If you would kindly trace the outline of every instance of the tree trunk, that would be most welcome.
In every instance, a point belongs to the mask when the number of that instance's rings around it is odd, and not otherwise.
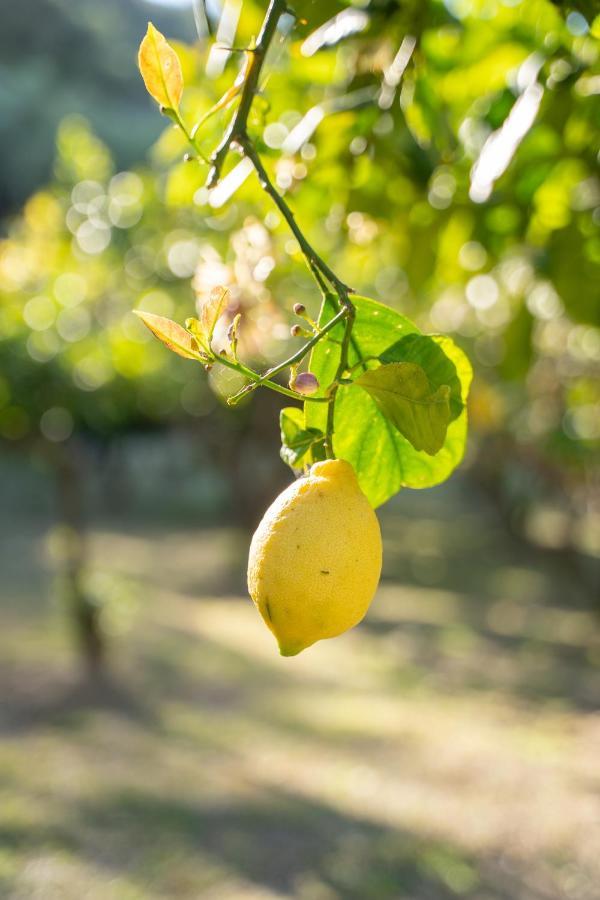
[[[75,447],[64,445],[59,448],[55,459],[58,507],[64,534],[63,541],[63,574],[66,599],[77,642],[88,674],[94,677],[99,675],[103,667],[105,655],[105,642],[100,621],[100,608],[86,590],[85,579],[86,553],[87,549],[84,494],[83,461]]]

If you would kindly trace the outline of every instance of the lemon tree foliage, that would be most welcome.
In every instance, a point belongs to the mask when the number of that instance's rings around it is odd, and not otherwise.
[[[459,416],[465,405],[462,394],[462,385],[455,365],[440,344],[441,336],[424,335],[413,333],[401,339],[381,354],[379,358],[382,363],[392,363],[396,362],[415,363],[422,367],[432,391],[438,392],[443,388],[448,388],[449,419],[453,420]]]
[[[573,8],[543,0],[485,5],[412,1],[393,8],[369,2],[351,19],[331,20],[349,8],[332,0],[295,5],[301,21],[277,34],[277,51],[268,59],[247,123],[268,174],[327,263],[344,281],[387,306],[404,326],[377,341],[366,336],[359,298],[354,338],[367,345],[367,371],[395,362],[421,366],[432,391],[448,385],[450,413],[444,446],[433,456],[415,448],[360,386],[341,383],[336,400],[334,450],[361,458],[362,480],[379,478],[378,502],[403,484],[426,485],[445,477],[462,453],[466,414],[461,405],[468,374],[457,344],[466,348],[478,372],[469,409],[477,442],[510,441],[525,460],[540,459],[540,471],[569,464],[573,476],[584,477],[600,444],[597,366],[600,359],[598,193],[594,136],[598,114],[599,25],[590,3]],[[272,209],[255,176],[230,154],[215,193],[204,188],[211,166],[204,162],[221,140],[239,106],[252,54],[213,54],[211,40],[168,48],[150,28],[140,65],[157,103],[176,107],[188,134],[169,122],[149,161],[132,172],[118,172],[104,146],[79,123],[67,122],[58,133],[58,152],[52,180],[9,225],[0,246],[0,436],[11,441],[33,435],[66,411],[73,427],[106,433],[148,420],[161,421],[210,408],[210,398],[193,362],[180,361],[147,342],[131,307],[182,322],[199,313],[216,284],[230,288],[213,340],[215,350],[236,354],[257,372],[267,371],[307,339],[286,336],[294,303],[301,302],[316,319],[320,300],[280,212]],[[266,4],[245,0],[234,44],[243,48],[259,33]],[[219,397],[240,389],[250,378],[216,364],[207,378]],[[326,365],[325,348],[335,357],[339,345],[325,339],[312,350],[322,398],[338,367]],[[410,345],[407,338],[449,332],[456,344],[428,336],[428,348],[439,347],[455,369]],[[326,404],[307,401],[305,428],[326,432]],[[361,404],[377,426],[341,435]],[[365,473],[380,447],[392,465]],[[227,328],[240,313],[233,341],[228,343]],[[292,462],[305,465],[317,445]],[[344,378],[360,379],[366,370],[360,366]],[[494,162],[494,148],[501,149],[502,166]],[[287,371],[274,377],[285,388]],[[359,360],[350,344],[349,365]],[[340,323],[329,337],[339,339]]]
[[[367,369],[353,384],[341,384],[336,403],[334,445],[335,454],[353,464],[362,489],[375,507],[380,505],[403,487],[419,488],[430,487],[446,479],[463,458],[467,431],[467,415],[465,405],[472,374],[468,359],[450,338],[421,335],[414,323],[390,308],[367,298],[355,297],[356,319],[349,356],[349,366]],[[455,396],[454,413],[460,403],[460,412],[445,428],[442,446],[432,455],[412,444],[373,395],[360,387],[361,378],[372,378],[392,362],[416,365],[433,393],[446,387],[448,416],[450,408],[449,397]],[[337,325],[312,352],[310,367],[322,383],[326,383],[339,364],[341,327]],[[326,414],[319,406],[306,404],[305,427],[324,429]],[[328,303],[323,309],[321,323],[327,322],[333,312]]]
[[[200,346],[208,356],[212,354],[212,342],[217,324],[224,311],[227,297],[227,290],[222,287],[215,287],[207,298],[201,305],[198,318],[187,319],[186,326],[196,338]]]
[[[198,341],[190,332],[168,318],[139,310],[133,310],[156,337],[168,348],[183,358],[197,360],[201,358],[200,349]]]
[[[380,410],[409,441],[416,450],[424,450],[430,455],[434,456],[444,443],[450,414],[449,403],[450,387],[442,384],[433,394],[425,372],[419,365],[409,362],[398,362],[384,365],[365,373],[355,380],[356,384],[366,390],[375,401]]]
[[[372,505],[379,505],[402,487],[427,487],[446,479],[464,455],[471,370],[463,346],[478,370],[468,407],[477,465],[490,468],[497,483],[531,496],[541,482],[566,485],[576,517],[595,514],[578,500],[591,480],[600,440],[600,333],[597,141],[600,20],[592,3],[553,3],[548,0],[470,3],[411,0],[398,4],[298,1],[296,23],[285,15],[259,48],[267,3],[246,0],[233,43],[245,53],[218,50],[209,36],[192,46],[170,43],[151,26],[142,42],[138,63],[149,92],[170,121],[146,161],[131,171],[119,171],[107,149],[80,119],[68,119],[58,131],[56,160],[50,180],[6,226],[0,243],[0,438],[20,446],[68,442],[74,431],[108,438],[121,430],[206,416],[213,409],[218,426],[226,419],[214,396],[240,404],[261,386],[279,392],[281,411],[282,458],[297,470],[333,454],[351,463]],[[10,116],[23,118],[25,98],[9,83]],[[131,309],[177,354],[163,352]],[[10,157],[20,159],[11,134]],[[28,93],[28,65],[21,68]]]
[[[147,168],[118,173],[109,152],[80,119],[68,119],[59,130],[55,182],[31,197],[22,214],[11,223],[7,237],[0,244],[0,268],[2,275],[2,303],[0,309],[0,438],[11,441],[48,439],[61,442],[77,431],[107,436],[126,428],[181,418],[186,408],[191,412],[205,408],[211,394],[191,367],[181,366],[150,339],[150,335],[130,310],[141,305],[157,325],[170,314],[184,319],[190,308],[190,277],[193,270],[179,254],[191,245],[192,233],[182,216],[165,206],[160,184]],[[170,334],[175,344],[183,332],[185,345],[191,347],[190,335],[180,326]]]
[[[288,12],[282,0],[274,0],[266,13],[254,57],[249,55],[234,87],[239,88],[240,100],[228,130],[210,158],[209,186],[218,185],[224,161],[233,142],[240,147],[293,233],[322,290],[324,315],[330,306],[332,315],[316,323],[306,316],[309,329],[296,326],[295,332],[311,339],[297,354],[262,375],[251,370],[238,359],[230,331],[229,344],[215,354],[212,345],[213,334],[224,311],[226,287],[216,286],[200,306],[198,318],[188,318],[185,330],[172,321],[139,311],[140,318],[165,345],[179,355],[213,365],[220,363],[251,380],[228,400],[233,403],[259,385],[305,400],[305,423],[299,410],[286,409],[281,413],[282,458],[294,469],[336,454],[352,463],[364,490],[375,506],[389,495],[383,492],[381,470],[390,463],[377,444],[367,445],[373,436],[373,409],[350,396],[352,419],[344,415],[344,390],[359,387],[375,406],[383,428],[390,436],[402,473],[395,490],[413,479],[409,466],[411,453],[424,453],[433,458],[445,447],[451,415],[450,400],[453,391],[449,383],[439,383],[442,373],[454,384],[454,406],[464,403],[460,378],[441,345],[422,343],[410,344],[411,360],[401,359],[405,345],[398,341],[390,348],[389,336],[418,331],[415,326],[380,304],[352,297],[350,290],[315,251],[302,232],[284,198],[270,179],[248,130],[248,119],[254,102],[261,69],[280,18]],[[139,70],[152,97],[176,110],[183,92],[180,62],[164,38],[150,25],[139,52]],[[306,397],[307,392],[297,390],[297,366],[311,352],[311,395],[321,387],[323,395]],[[461,446],[454,446],[454,455],[446,458],[444,467],[435,469],[437,481],[447,476],[462,456],[465,434]],[[177,116],[179,126],[191,143],[207,115],[191,131]],[[439,381],[434,387],[419,360],[423,355]],[[358,434],[363,434],[359,459],[352,458],[352,443]],[[319,404],[320,427],[310,424],[312,404]],[[279,384],[274,377],[290,369],[289,389]],[[390,350],[400,359],[384,363],[377,357]],[[379,470],[365,465],[361,459],[373,454]],[[319,368],[319,344],[328,358],[326,365]],[[383,328],[386,346],[376,341]],[[296,307],[297,314],[304,318],[304,306]],[[402,437],[410,451],[395,442]],[[232,91],[225,94],[226,102],[228,106]]]
[[[324,433],[317,428],[305,427],[303,411],[298,407],[285,407],[280,414],[281,446],[281,459],[293,469],[301,469],[305,464],[324,459]]]

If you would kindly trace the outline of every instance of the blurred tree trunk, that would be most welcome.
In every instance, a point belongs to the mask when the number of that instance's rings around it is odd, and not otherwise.
[[[251,399],[233,410],[223,409],[211,419],[210,427],[202,430],[201,439],[210,452],[212,462],[231,487],[234,521],[248,532],[253,532],[267,507],[292,478],[289,469],[277,459],[277,451],[280,443],[279,424],[279,411],[283,404],[281,398],[268,391],[255,391]]]
[[[76,639],[88,674],[94,677],[100,675],[105,659],[105,642],[100,621],[100,607],[88,594],[85,583],[85,574],[87,543],[84,494],[84,459],[80,448],[76,447],[74,442],[56,447],[53,460],[56,479],[58,508],[63,530],[63,546],[62,551],[64,591]]]

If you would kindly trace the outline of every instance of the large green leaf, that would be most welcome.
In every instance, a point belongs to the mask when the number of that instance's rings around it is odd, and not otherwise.
[[[352,298],[356,311],[356,316],[348,360],[350,368],[363,361],[378,359],[381,353],[407,335],[420,332],[416,326],[408,319],[389,307],[368,298],[357,296]],[[341,322],[328,333],[327,338],[318,343],[311,353],[309,370],[316,375],[321,386],[320,394],[323,395],[328,385],[334,380],[339,362],[341,342],[344,334],[345,324]],[[324,428],[327,416],[325,404],[305,404],[319,408],[311,410],[311,423]],[[322,327],[337,313],[336,303],[330,296],[322,309],[319,322]],[[370,367],[366,361],[364,368]]]
[[[446,354],[434,336],[417,334],[410,334],[387,349],[380,356],[381,363],[404,362],[410,362],[418,364],[424,371],[431,387],[432,391],[437,391],[443,386],[449,386],[450,421],[459,416],[464,406],[461,394],[461,382],[457,373],[456,367],[450,358]]]
[[[414,449],[380,410],[374,400],[365,392],[352,385],[341,385],[338,391],[335,409],[334,451],[337,457],[345,459],[354,466],[360,485],[374,507],[379,506],[404,486],[414,488],[430,487],[445,480],[462,459],[466,442],[467,418],[465,408],[449,425],[443,446],[435,456]],[[420,333],[414,324],[392,309],[367,298],[353,297],[357,312],[349,358],[350,366],[374,357],[378,358],[407,335]],[[334,379],[339,361],[343,324],[337,326],[314,348],[309,367],[324,387]],[[450,338],[434,336],[429,339],[434,341],[453,364],[461,386],[461,403],[465,403],[472,374],[468,359]],[[326,429],[326,404],[305,403],[305,426]],[[336,310],[328,304],[321,315],[321,324],[329,320]]]
[[[434,456],[443,446],[450,417],[449,397],[451,388],[447,385],[440,385],[438,389],[432,392],[429,381],[422,367],[412,362],[393,362],[365,372],[355,380],[355,384],[365,390],[375,401],[379,409],[395,426],[416,450],[422,450]]]

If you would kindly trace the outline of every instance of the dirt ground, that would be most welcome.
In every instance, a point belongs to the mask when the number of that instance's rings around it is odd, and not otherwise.
[[[600,630],[589,594],[565,563],[511,540],[484,499],[459,479],[442,490],[404,494],[382,513],[386,564],[379,594],[366,621],[345,637],[322,643],[294,659],[282,659],[242,589],[246,537],[231,530],[178,529],[126,521],[99,523],[93,530],[92,588],[108,599],[105,618],[111,633],[110,676],[92,686],[81,678],[60,604],[50,596],[57,537],[44,520],[5,515],[0,531],[0,897],[12,900],[152,900],[162,898],[221,900],[370,898],[413,900],[599,900],[600,892]]]

